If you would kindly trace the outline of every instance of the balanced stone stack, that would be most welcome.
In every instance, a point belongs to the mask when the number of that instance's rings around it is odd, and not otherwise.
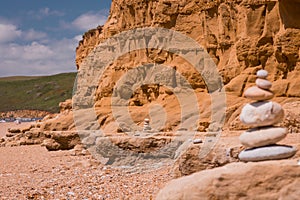
[[[147,118],[145,118],[144,121],[143,131],[145,131],[146,132],[151,130],[151,128],[149,124],[150,120]]]
[[[255,102],[246,104],[243,108],[239,118],[243,123],[251,128],[240,135],[240,141],[247,149],[243,151],[239,154],[239,159],[243,161],[257,161],[270,160],[283,159],[291,157],[298,151],[293,146],[281,145],[275,144],[285,138],[287,134],[287,129],[283,127],[274,126],[283,120],[284,111],[279,103],[268,101],[274,97],[274,93],[269,89],[272,87],[272,83],[266,79],[269,73],[265,70],[259,70],[257,73],[256,86],[250,87],[245,91],[244,96],[249,99],[255,100]]]

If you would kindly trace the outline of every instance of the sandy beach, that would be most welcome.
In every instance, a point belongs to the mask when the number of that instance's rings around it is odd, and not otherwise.
[[[70,199],[101,200],[150,200],[154,199],[158,192],[173,178],[172,165],[167,165],[162,168],[148,171],[142,171],[134,173],[104,165],[90,155],[75,155],[74,150],[56,151],[47,151],[46,148],[39,145],[31,145],[27,146],[7,147],[0,147],[0,185],[1,183],[0,192],[1,200],[30,199],[47,199],[72,200]],[[225,146],[230,146],[237,141],[238,134],[235,133],[236,136],[229,136],[224,134],[221,141]],[[297,146],[299,139],[299,134],[290,134],[282,142],[286,144],[293,144]],[[25,123],[18,125],[14,123],[1,123],[2,136],[6,128],[13,128],[30,125]],[[299,153],[297,153],[296,158],[299,158]]]
[[[166,166],[165,168],[142,173],[129,173],[105,166],[93,158],[89,155],[75,156],[73,150],[65,151],[58,151],[48,152],[46,148],[39,145],[31,145],[29,146],[7,147],[0,147],[0,194],[1,200],[44,199],[57,199],[61,200],[72,199],[83,199],[90,200],[95,199],[117,200],[134,199],[138,200],[143,199],[153,199],[158,192],[171,178],[170,171],[170,167]],[[31,123],[14,124],[16,123],[1,123],[1,137],[5,135],[7,128],[19,128],[28,126]]]
[[[1,162],[0,169],[0,185],[1,183],[0,193],[1,199],[13,200],[14,199],[75,199],[107,199],[115,200],[118,199],[153,199],[158,191],[161,189],[170,178],[168,168],[151,172],[136,174],[125,173],[121,171],[104,166],[89,156],[72,156],[71,151],[66,151],[48,152],[45,148],[38,146],[22,146],[20,147],[10,147],[0,148],[0,158]]]

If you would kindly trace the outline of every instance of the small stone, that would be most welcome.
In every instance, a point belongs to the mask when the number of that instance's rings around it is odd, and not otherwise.
[[[21,130],[18,128],[9,128],[7,131],[10,133],[21,133]]]
[[[274,97],[274,93],[268,90],[262,89],[256,86],[255,86],[248,88],[244,93],[244,97],[250,99],[254,100],[263,101],[271,99]]]
[[[193,144],[199,144],[203,142],[201,139],[194,139],[193,142]]]
[[[264,79],[268,76],[268,72],[265,70],[261,70],[257,71],[257,77],[260,78]]]
[[[240,135],[239,139],[242,144],[247,147],[257,147],[275,144],[286,137],[287,133],[287,128],[269,126],[271,127],[254,128],[249,130],[248,130]]]
[[[68,192],[67,195],[71,196],[75,196],[75,193],[73,192]]]
[[[117,132],[131,132],[132,131],[130,125],[127,124],[123,122],[121,122],[120,121],[119,126],[117,130]]]
[[[276,124],[282,121],[282,120],[284,116],[284,111],[281,106],[281,105],[275,102],[267,101],[258,101],[260,102],[255,102],[246,104],[243,108],[241,112],[240,117],[241,122],[248,126],[255,127],[268,126]]]
[[[47,150],[51,151],[55,151],[60,149],[61,147],[62,146],[53,139],[50,138],[48,139],[43,140],[43,143],[41,145],[46,147],[47,149]]]
[[[12,133],[8,132],[10,133],[6,133],[6,137],[12,137],[18,134],[19,133]]]
[[[269,81],[265,79],[258,78],[257,80],[256,78],[256,82],[255,82],[257,86],[258,87],[262,89],[264,89],[268,90],[272,87],[272,83]]]
[[[249,149],[243,150],[238,156],[241,161],[256,161],[273,160],[284,159],[292,157],[297,151],[297,149],[296,148],[291,146],[277,145],[271,145],[273,146],[268,146],[260,147]]]

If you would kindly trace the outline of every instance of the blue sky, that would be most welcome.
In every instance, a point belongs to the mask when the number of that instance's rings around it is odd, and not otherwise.
[[[44,75],[55,74],[65,72],[76,71],[75,60],[75,50],[79,40],[82,38],[82,34],[88,30],[104,24],[108,16],[111,0],[87,0],[83,1],[75,0],[11,0],[1,2],[0,11],[0,77],[22,75]]]

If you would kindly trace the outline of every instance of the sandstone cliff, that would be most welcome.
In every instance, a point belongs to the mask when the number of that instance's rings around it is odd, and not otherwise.
[[[283,104],[289,102],[291,98],[296,99],[300,97],[299,83],[300,67],[299,49],[300,45],[300,30],[299,13],[300,1],[296,0],[269,1],[249,0],[237,0],[233,1],[221,0],[217,1],[189,0],[113,0],[108,20],[103,27],[98,27],[85,33],[76,50],[76,64],[79,69],[82,62],[95,47],[106,39],[123,31],[141,27],[162,27],[178,31],[194,39],[205,48],[218,67],[218,71],[222,76],[227,96],[227,106],[226,127],[232,129],[246,128],[239,123],[238,116],[240,106],[246,101],[241,98],[245,89],[254,84],[256,71],[262,67],[270,72],[269,78],[273,83],[272,89],[277,94],[275,100]],[[208,111],[210,103],[205,84],[201,78],[193,70],[188,64],[167,52],[159,51],[143,51],[128,54],[119,59],[108,68],[105,76],[100,80],[96,96],[96,108],[100,108],[97,113],[104,126],[113,121],[110,111],[103,108],[110,104],[107,98],[111,97],[114,86],[123,73],[136,66],[146,63],[161,63],[172,66],[186,78],[202,100],[200,102],[203,115],[198,125],[198,130],[204,131],[210,122],[210,115]],[[175,105],[172,94],[159,86],[149,85],[144,88],[137,89],[131,97],[131,113],[136,123],[140,123],[148,114],[147,110],[149,105],[154,102],[161,104],[164,109],[169,110],[174,114],[168,119],[168,124],[162,130],[174,129],[178,123],[177,111],[173,109]]]

